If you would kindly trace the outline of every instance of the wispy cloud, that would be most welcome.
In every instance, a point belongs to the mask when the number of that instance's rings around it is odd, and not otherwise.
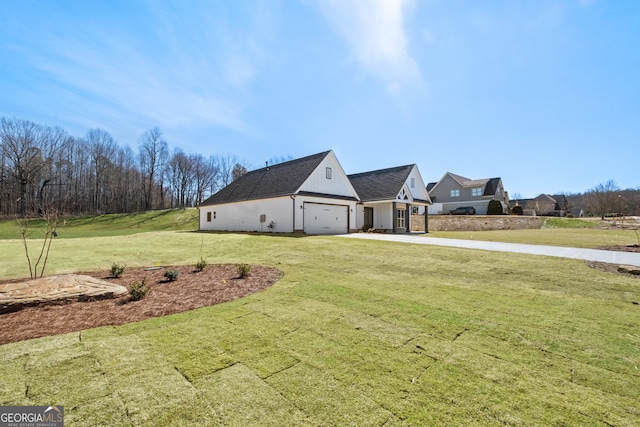
[[[151,10],[148,27],[135,35],[125,27],[104,29],[88,26],[79,26],[59,35],[50,35],[46,39],[47,47],[29,59],[47,77],[59,97],[65,94],[73,96],[75,106],[79,101],[86,111],[95,110],[102,117],[109,116],[116,120],[139,123],[141,127],[160,125],[173,128],[219,126],[242,132],[250,132],[241,115],[241,97],[255,76],[254,58],[258,49],[251,35],[228,34],[213,23],[214,16],[208,16],[206,10],[193,11],[188,8],[182,8],[183,15],[161,11],[154,16]],[[191,27],[184,27],[184,21],[191,21]],[[192,28],[191,32],[181,29]]]
[[[408,46],[409,42],[404,27],[404,14],[411,0],[320,0],[320,4],[324,14],[331,24],[345,39],[357,61],[370,73],[383,82],[389,94],[397,94],[406,86],[419,82],[421,77],[419,67],[409,52]]]

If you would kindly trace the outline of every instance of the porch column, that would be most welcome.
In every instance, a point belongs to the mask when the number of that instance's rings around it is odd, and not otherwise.
[[[404,206],[406,206],[405,211],[405,232],[407,233],[411,232],[411,208],[409,203],[408,203]]]
[[[397,225],[397,203],[394,201],[392,204],[392,232],[395,233],[396,233],[396,227],[397,229],[396,223]]]
[[[424,217],[425,229],[425,233],[429,233],[428,224],[428,206],[425,206]]]

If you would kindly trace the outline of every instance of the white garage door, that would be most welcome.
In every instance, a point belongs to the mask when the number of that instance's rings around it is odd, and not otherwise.
[[[308,234],[343,234],[348,233],[348,206],[311,203],[304,203],[304,232]]]

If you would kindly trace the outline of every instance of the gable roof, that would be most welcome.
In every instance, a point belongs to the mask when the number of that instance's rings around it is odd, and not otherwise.
[[[493,196],[497,191],[501,178],[491,178],[477,179],[473,180],[447,171],[437,183],[430,183],[427,187],[427,191],[430,192],[437,186],[444,181],[447,176],[451,177],[455,181],[459,184],[461,188],[467,188],[480,187],[484,189],[483,196]]]
[[[378,170],[349,175],[348,178],[362,202],[395,199],[405,183],[415,165],[408,165]]]
[[[483,196],[494,196],[497,190],[501,179],[499,178],[491,178],[487,181],[483,194]]]
[[[464,186],[464,182],[466,181],[470,181],[470,179],[459,175],[454,174],[450,172],[447,172],[440,181],[441,181],[448,175],[456,181],[462,186]]]
[[[305,181],[327,156],[331,150],[320,153],[251,171],[240,177],[201,203],[202,206],[276,197],[295,194]]]

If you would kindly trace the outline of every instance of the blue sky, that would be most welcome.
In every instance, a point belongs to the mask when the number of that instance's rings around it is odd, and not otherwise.
[[[253,168],[262,167],[267,159],[297,157],[333,149],[347,174],[416,163],[426,182],[439,180],[447,171],[474,179],[500,176],[508,192],[532,198],[541,193],[583,192],[611,178],[622,188],[640,188],[640,0],[464,0],[265,0],[221,1],[104,0],[50,1],[4,0],[0,25],[0,116],[16,117],[42,124],[61,126],[74,136],[83,136],[91,128],[105,129],[123,146],[136,147],[144,130],[159,126],[170,146],[189,153],[235,155]]]

